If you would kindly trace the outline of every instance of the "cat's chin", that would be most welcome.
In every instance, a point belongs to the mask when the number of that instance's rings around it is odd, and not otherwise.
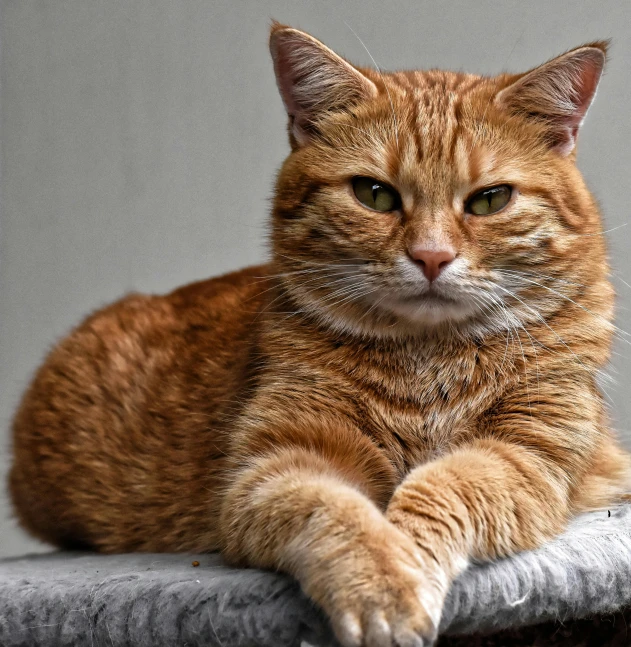
[[[485,316],[476,302],[464,295],[457,298],[435,293],[415,295],[393,294],[384,297],[378,293],[373,299],[363,301],[362,305],[349,303],[341,307],[330,308],[319,300],[298,301],[302,312],[307,312],[321,321],[325,326],[341,333],[366,337],[397,339],[421,336],[440,337],[454,334],[467,337],[473,335],[478,337],[504,330],[508,320]]]
[[[383,300],[379,307],[388,311],[395,316],[413,324],[429,326],[436,326],[447,323],[458,323],[468,321],[478,313],[479,309],[476,305],[465,300],[456,299],[436,294],[425,294],[412,297],[401,296],[403,297],[393,296]]]

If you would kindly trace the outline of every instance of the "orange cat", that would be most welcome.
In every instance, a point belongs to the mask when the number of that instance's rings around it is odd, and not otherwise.
[[[449,583],[472,559],[484,560],[535,547],[561,531],[574,513],[610,502],[629,486],[630,462],[612,436],[596,379],[611,352],[613,299],[599,212],[574,163],[577,131],[594,96],[605,60],[604,42],[577,48],[526,74],[489,78],[440,71],[384,73],[352,66],[309,35],[275,23],[270,43],[279,88],[288,113],[291,151],[278,176],[272,223],[273,258],[267,265],[184,287],[166,296],[132,295],[88,318],[52,351],[26,394],[15,420],[11,491],[20,520],[34,535],[60,546],[85,546],[101,551],[221,551],[230,562],[287,571],[326,612],[344,646],[423,646],[434,639]]]

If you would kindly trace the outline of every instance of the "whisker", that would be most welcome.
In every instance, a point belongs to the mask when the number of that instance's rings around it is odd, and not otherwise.
[[[395,129],[395,135],[397,146],[397,150],[399,150],[398,124],[391,96],[388,87],[381,69],[368,49],[362,40],[351,26],[344,20],[345,24],[356,37],[368,54],[381,77],[388,96],[393,117]]]
[[[278,253],[277,256],[299,263],[302,265],[325,266],[331,266],[331,263],[320,263],[310,260],[299,258],[289,256],[284,254]],[[340,266],[346,266],[353,263],[357,264],[361,263],[366,264],[373,262],[369,259],[358,257],[350,257],[347,259],[342,259],[348,262],[346,263],[339,263]]]
[[[563,298],[572,303],[594,317],[603,321],[615,331],[631,337],[631,334],[621,329],[602,316],[592,312],[587,308],[576,302],[566,295],[540,283],[522,276],[522,279],[528,282],[539,286]],[[631,345],[631,341],[621,338],[621,340]]]
[[[331,287],[337,283],[357,278],[360,274],[351,275],[345,274],[345,275],[332,281],[330,281],[324,285],[316,286],[313,288],[306,287],[307,285],[316,281],[327,280],[328,276],[319,276],[300,283],[298,287],[305,288],[307,292],[314,292],[318,287],[321,288]],[[285,295],[282,293],[265,306],[268,310]]]
[[[285,278],[302,274],[313,274],[319,272],[323,273],[328,271],[328,268],[324,267],[322,268],[313,268],[283,272],[276,273],[265,276],[255,277],[257,280],[252,282],[253,286],[254,285],[267,282],[271,279],[278,278]]]
[[[357,285],[349,287],[346,288],[342,288],[328,295],[323,300],[323,302],[326,302],[339,296],[346,297],[341,300],[328,305],[335,306],[349,299],[358,298],[362,295],[361,293],[365,290],[367,286],[361,285]],[[376,291],[377,288],[373,288],[367,293],[371,292]]]
[[[555,281],[566,284],[584,288],[588,286],[580,283],[569,281],[565,279],[559,279],[559,278],[537,272],[530,272],[521,270],[519,271],[501,267],[497,267],[497,271],[514,274],[518,276],[535,276]]]
[[[628,283],[618,275],[616,273],[612,272],[611,271],[611,275],[623,283],[623,284],[631,289],[631,285]]]
[[[582,237],[587,237],[602,236],[606,234],[617,230],[624,227],[628,226],[629,223],[623,223],[623,224],[601,232],[592,234],[579,234],[574,236],[575,238]]]
[[[481,293],[477,295],[472,295],[472,297],[477,304],[482,304],[481,312],[483,312],[487,309],[492,312],[496,312],[505,319],[507,325],[506,328],[506,344],[503,358],[498,370],[499,374],[503,374],[503,370],[507,357],[508,352],[509,340],[512,339],[514,344],[514,337],[511,324],[501,301],[486,293]],[[486,296],[488,300],[485,299]]]
[[[325,280],[329,278],[342,275],[342,279],[350,275],[345,271],[336,271],[325,273],[325,269],[320,271],[324,274],[314,277],[312,277],[300,285],[304,285],[320,280]],[[251,301],[279,288],[279,284],[275,284],[270,287],[255,294],[244,302],[246,303]],[[269,310],[272,305],[283,297],[284,294],[282,289],[277,297],[264,305],[263,310]]]
[[[587,367],[575,353],[571,349],[568,345],[548,323],[542,315],[538,311],[527,304],[515,294],[509,290],[498,284],[496,284],[497,287],[504,291],[517,300],[537,317],[555,336],[585,370],[588,374],[593,375],[594,370]],[[613,401],[606,391],[603,392],[613,405]]]
[[[504,68],[507,65],[523,35],[525,32],[526,27],[524,27],[518,37],[515,41],[509,53],[504,62]],[[490,97],[488,101],[481,119],[481,124],[483,123],[489,108],[496,96],[493,92]],[[469,156],[477,142],[481,128],[479,127],[475,133],[474,138],[468,152]],[[513,119],[516,115],[512,115],[509,119]]]
[[[386,292],[380,299],[376,300],[373,304],[359,319],[359,321],[362,321],[369,313],[375,309],[385,300],[388,295]]]

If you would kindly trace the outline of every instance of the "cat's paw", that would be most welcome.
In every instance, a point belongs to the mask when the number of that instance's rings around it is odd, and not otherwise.
[[[426,647],[435,641],[447,586],[446,576],[425,557],[408,537],[388,523],[377,537],[362,538],[362,543],[337,566],[345,571],[333,572],[328,593],[322,603],[330,618],[335,635],[344,647]]]

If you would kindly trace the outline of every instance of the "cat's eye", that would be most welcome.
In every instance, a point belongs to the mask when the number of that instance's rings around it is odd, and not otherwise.
[[[480,216],[493,214],[498,212],[508,204],[511,198],[512,192],[511,187],[507,185],[500,185],[480,191],[469,198],[465,205],[466,212],[471,214]]]
[[[394,211],[400,208],[401,204],[401,199],[399,195],[393,188],[382,182],[368,177],[355,177],[352,182],[353,189],[356,197],[362,204],[370,209],[380,212],[387,212]]]

